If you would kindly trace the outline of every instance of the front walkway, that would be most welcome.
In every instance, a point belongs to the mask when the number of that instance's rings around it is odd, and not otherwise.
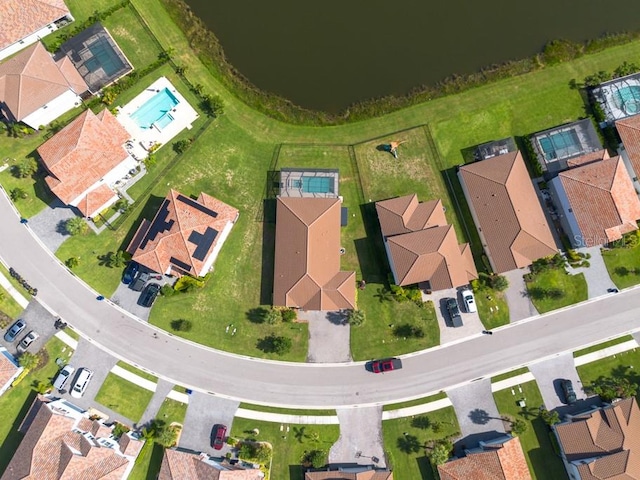
[[[591,266],[585,268],[583,267],[575,268],[567,267],[567,271],[573,275],[583,273],[588,287],[588,297],[589,299],[607,294],[607,289],[616,287],[609,275],[601,253],[600,246],[584,248],[577,249],[577,251],[584,254],[590,254],[590,258],[586,259]]]
[[[357,408],[337,409],[337,413],[340,425],[340,436],[338,440],[330,449],[328,463],[333,464],[350,464],[369,465],[373,464],[384,469],[386,465],[382,436],[382,406]]]
[[[511,323],[537,315],[538,313],[531,301],[528,292],[524,279],[524,275],[530,272],[528,268],[509,271],[502,274],[509,281],[509,285],[504,293],[505,299],[509,308],[509,315]]]

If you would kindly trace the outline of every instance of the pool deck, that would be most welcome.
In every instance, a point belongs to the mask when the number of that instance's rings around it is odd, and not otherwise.
[[[337,170],[324,170],[302,169],[298,170],[292,169],[282,169],[280,175],[280,196],[285,197],[325,198],[334,198],[338,197],[339,179],[339,174]],[[332,179],[332,191],[326,192],[318,192],[304,191],[302,178],[325,178]]]
[[[125,129],[130,133],[132,140],[126,147],[129,153],[136,159],[140,160],[146,158],[149,154],[149,150],[154,144],[166,145],[183,130],[192,128],[192,122],[198,118],[198,114],[170,82],[166,77],[160,77],[130,102],[122,107],[119,107],[116,117]],[[165,128],[159,129],[155,126],[144,130],[130,117],[150,99],[166,87],[180,102],[170,112],[173,119]]]

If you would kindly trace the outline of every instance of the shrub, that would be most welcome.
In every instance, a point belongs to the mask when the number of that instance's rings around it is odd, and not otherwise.
[[[183,139],[173,143],[173,149],[177,154],[181,154],[185,152],[190,146],[193,140],[193,139]]]
[[[433,465],[441,465],[447,462],[451,455],[453,448],[453,444],[449,440],[443,439],[437,441],[433,447],[428,453],[428,457]]]
[[[174,331],[189,332],[192,328],[192,322],[188,320],[184,319],[177,319],[179,320],[174,320],[170,322],[171,327]]]
[[[25,178],[33,176],[38,170],[38,165],[35,159],[31,158],[26,158],[16,165],[12,170],[14,175],[19,178]]]
[[[161,295],[162,295],[166,297],[172,296],[175,292],[175,291],[172,286],[168,284],[164,284],[161,288],[160,291]]]
[[[64,227],[66,231],[69,235],[74,236],[84,234],[88,232],[88,227],[84,219],[79,217],[73,217],[65,222]]]
[[[28,352],[25,352],[20,355],[18,359],[20,366],[21,366],[28,370],[34,370],[39,366],[40,362],[40,358],[36,354]]]
[[[550,426],[554,425],[560,422],[560,417],[559,413],[555,410],[551,411],[547,410],[548,409],[541,408],[540,412],[540,416],[545,423]]]
[[[78,257],[70,257],[65,261],[65,265],[70,269],[72,269],[78,266],[79,265],[79,261]]]
[[[112,435],[114,436],[116,440],[120,438],[123,435],[129,432],[130,428],[125,425],[118,422],[115,422],[114,427],[112,431]]]
[[[509,285],[507,278],[501,275],[493,274],[488,277],[488,283],[489,287],[497,291],[503,291],[507,289]]]
[[[293,322],[297,320],[297,314],[296,310],[292,309],[286,309],[281,312],[282,321],[288,323],[289,323]]]
[[[349,311],[347,318],[347,323],[353,326],[359,326],[363,324],[366,320],[366,315],[364,311],[355,309]]]
[[[125,198],[120,198],[115,204],[115,208],[123,213],[127,211],[130,207],[129,201]]]
[[[281,322],[282,320],[282,314],[280,310],[272,308],[272,309],[268,310],[264,316],[264,319],[266,323],[271,325],[275,325]]]
[[[325,465],[327,460],[327,455],[325,451],[319,450],[313,450],[309,451],[305,451],[301,459],[301,463],[305,466],[309,467],[310,466],[317,469],[321,468]]]
[[[173,287],[175,291],[180,292],[186,293],[196,288],[203,288],[205,282],[194,277],[184,275],[177,280]]]
[[[511,430],[514,435],[518,436],[525,432],[528,428],[528,424],[523,420],[521,419],[517,419],[511,423]]]
[[[272,334],[259,340],[257,344],[257,348],[267,353],[274,353],[280,355],[286,354],[291,350],[292,346],[292,341],[289,337],[279,336]]]
[[[153,153],[149,153],[149,155],[145,158],[143,162],[147,170],[150,170],[156,165],[157,161],[156,155]]]
[[[218,95],[214,95],[206,94],[203,98],[201,105],[202,108],[207,115],[211,117],[216,117],[221,116],[224,112],[224,104],[222,100]]]
[[[107,267],[112,268],[121,268],[127,263],[127,259],[124,251],[120,250],[116,252],[110,252],[107,254],[105,263]]]
[[[26,199],[28,196],[27,192],[23,189],[19,187],[16,187],[10,191],[10,196],[11,200],[15,202],[18,200],[22,199]]]

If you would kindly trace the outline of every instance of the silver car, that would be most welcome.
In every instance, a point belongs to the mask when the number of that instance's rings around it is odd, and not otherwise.
[[[55,379],[53,385],[54,388],[58,390],[63,390],[67,382],[75,370],[74,366],[66,365],[59,373]]]
[[[35,331],[31,331],[24,337],[18,345],[16,350],[20,353],[21,353],[27,350],[27,349],[33,342],[39,338],[39,334]]]
[[[23,319],[19,319],[14,323],[4,336],[4,340],[9,343],[13,342],[16,338],[26,327],[26,323]]]

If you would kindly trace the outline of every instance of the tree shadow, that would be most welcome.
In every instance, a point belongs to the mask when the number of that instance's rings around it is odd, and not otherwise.
[[[36,396],[36,391],[31,390],[15,419],[8,434],[0,447],[0,476],[9,464],[24,436],[18,429],[29,411]]]
[[[418,453],[422,447],[422,445],[419,440],[416,436],[407,434],[397,438],[397,443],[398,449],[404,453],[410,454],[411,453]]]
[[[60,220],[57,224],[55,228],[56,233],[63,235],[69,236],[70,235],[68,231],[66,226],[67,220]]]
[[[348,313],[343,311],[329,311],[326,313],[326,317],[333,325],[344,325],[347,323],[347,319]]]
[[[415,428],[422,429],[429,429],[431,426],[431,421],[426,415],[422,415],[420,416],[414,417],[411,422],[411,426]]]
[[[492,418],[488,412],[482,409],[475,409],[470,412],[468,416],[471,421],[475,424],[482,425],[486,425]]]
[[[246,312],[246,317],[251,323],[260,324],[264,323],[267,312],[268,314],[268,309],[264,307],[256,307],[258,308],[253,308]]]
[[[428,457],[426,455],[421,457],[417,457],[416,460],[420,474],[422,480],[436,480],[433,472],[433,468]]]

